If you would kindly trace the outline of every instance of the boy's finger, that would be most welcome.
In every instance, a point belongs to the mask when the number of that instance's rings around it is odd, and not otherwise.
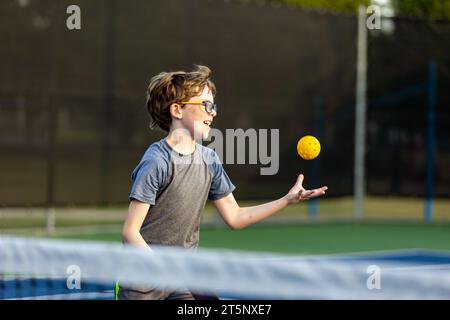
[[[302,174],[300,174],[297,179],[296,185],[302,185],[304,179],[304,175]]]
[[[312,195],[311,194],[311,198],[312,198],[324,195],[326,190],[327,190],[327,187],[322,187],[324,188],[315,189]]]
[[[303,192],[302,197],[303,199],[307,199],[312,195],[314,194],[314,190],[311,190]]]

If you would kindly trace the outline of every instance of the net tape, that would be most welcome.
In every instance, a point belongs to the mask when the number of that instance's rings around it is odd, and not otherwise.
[[[71,265],[79,268],[82,282],[113,283],[117,281],[122,285],[131,286],[152,286],[175,289],[187,287],[191,290],[215,292],[222,296],[237,297],[253,299],[450,299],[450,264],[446,263],[427,265],[365,259],[354,259],[343,256],[290,256],[271,254],[261,254],[224,250],[208,250],[204,249],[190,250],[173,247],[155,247],[153,252],[130,246],[114,243],[82,242],[12,237],[0,237],[0,274],[18,278],[23,277],[64,279],[68,278],[68,269]]]

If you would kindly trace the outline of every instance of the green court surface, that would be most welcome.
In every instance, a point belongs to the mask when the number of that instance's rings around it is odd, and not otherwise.
[[[363,222],[382,223],[420,223],[424,221],[424,199],[418,198],[384,197],[365,197]],[[118,229],[123,223],[127,213],[127,205],[119,206],[73,206],[53,208],[55,219],[55,227],[63,234],[66,228],[79,227],[86,227],[109,226],[116,225]],[[46,208],[42,207],[6,207],[0,209],[0,232],[27,234],[40,229],[41,233],[45,232],[46,220]],[[326,224],[348,222],[352,221],[353,197],[341,197],[339,198],[325,198],[316,202],[317,214],[313,220]],[[264,221],[268,223],[286,222],[286,220],[297,224],[310,222],[309,213],[311,202],[303,202],[297,205],[287,207],[269,218]],[[434,199],[433,204],[433,223],[450,223],[450,199]],[[203,217],[203,222],[215,223],[221,220],[212,204],[208,202],[205,207]],[[253,201],[238,200],[240,206],[245,207],[259,205],[270,200]]]
[[[254,226],[243,230],[235,231],[227,229],[209,229],[205,228],[201,231],[200,242],[200,247],[207,248],[221,248],[250,251],[273,252],[292,254],[321,254],[410,249],[450,250],[450,224],[373,224],[365,223],[359,224],[344,223],[340,224],[305,224],[281,226]],[[89,234],[81,235],[61,236],[57,238],[107,241],[120,241],[120,235],[116,233],[106,234]]]

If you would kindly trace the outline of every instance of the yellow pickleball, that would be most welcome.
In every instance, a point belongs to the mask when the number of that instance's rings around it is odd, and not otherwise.
[[[315,159],[320,153],[321,149],[320,141],[319,143],[318,139],[313,136],[309,135],[303,137],[298,141],[297,146],[297,151],[301,158],[305,159],[306,160],[311,160]]]

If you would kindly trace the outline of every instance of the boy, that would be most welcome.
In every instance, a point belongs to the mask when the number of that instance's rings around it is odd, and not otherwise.
[[[147,92],[147,108],[152,120],[152,125],[157,126],[168,133],[167,137],[150,145],[140,162],[132,174],[133,184],[130,195],[130,203],[122,234],[125,243],[151,249],[152,245],[181,246],[187,248],[196,248],[199,240],[199,230],[201,214],[207,199],[212,202],[227,225],[233,230],[241,229],[264,219],[291,204],[325,194],[326,187],[306,191],[302,185],[304,175],[299,175],[296,183],[286,195],[278,200],[252,207],[240,207],[233,196],[234,186],[225,172],[218,156],[213,150],[196,143],[196,139],[206,139],[210,130],[210,126],[217,114],[217,109],[214,100],[216,89],[210,78],[211,70],[204,66],[198,66],[191,72],[180,72],[160,73],[151,79]],[[152,288],[121,289],[119,293],[120,299],[195,299],[195,295],[186,289],[177,291]]]

